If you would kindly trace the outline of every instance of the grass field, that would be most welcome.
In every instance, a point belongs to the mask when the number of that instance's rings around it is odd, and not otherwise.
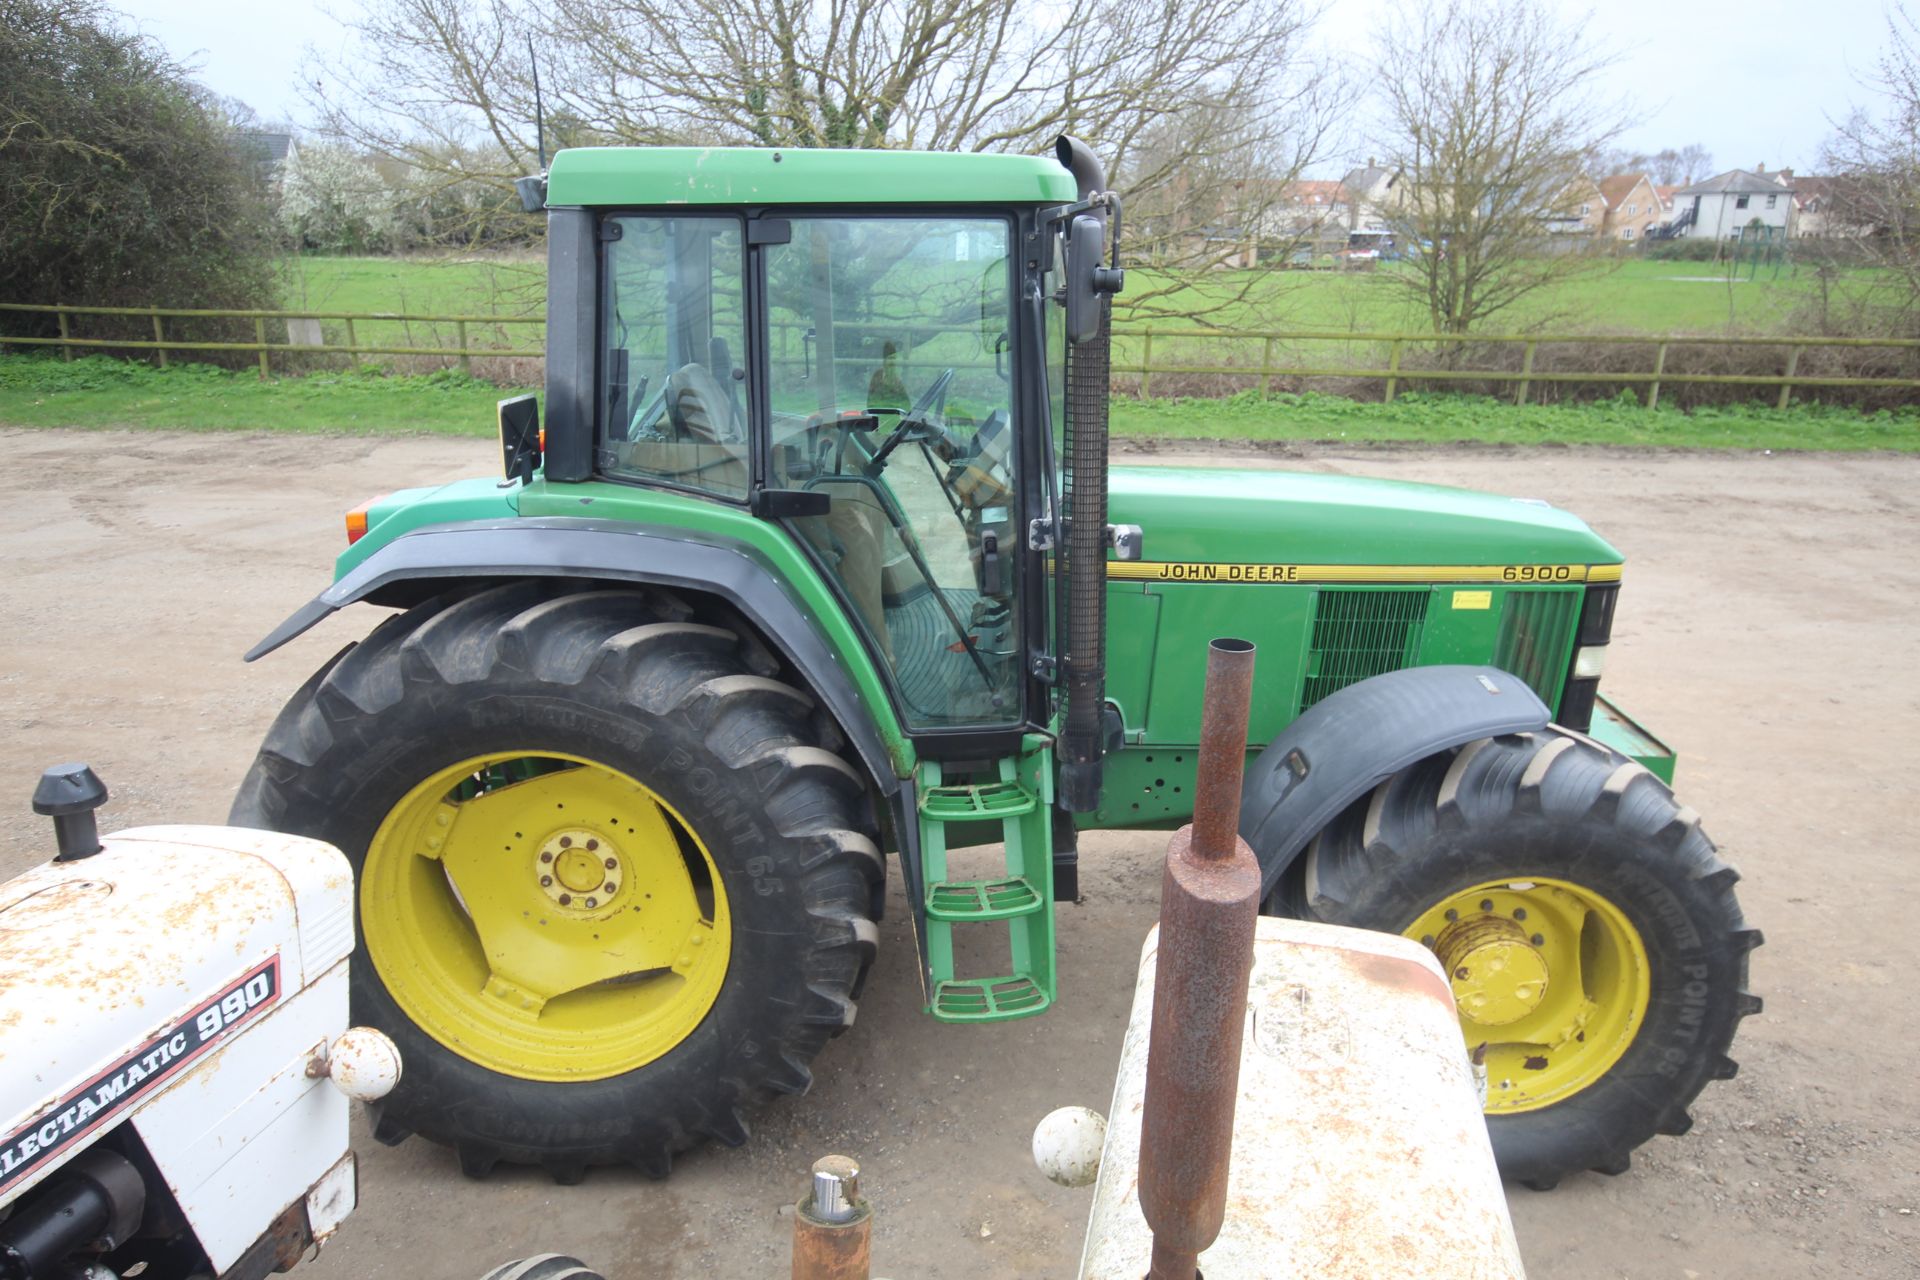
[[[1723,264],[1626,260],[1533,298],[1484,327],[1489,333],[1523,331],[1673,333],[1781,332],[1810,299],[1813,282],[1808,272],[1763,266],[1750,279],[1746,266],[1731,278]],[[537,315],[543,313],[544,263],[536,256],[490,256],[460,259],[304,257],[288,261],[284,301],[289,309],[450,314]],[[1201,286],[1174,290],[1154,299],[1155,306],[1206,310],[1208,323],[1239,328],[1366,331],[1426,329],[1426,314],[1404,284],[1404,266],[1383,264],[1375,270],[1261,273],[1248,288],[1247,272],[1209,272]],[[1172,283],[1163,273],[1134,268],[1119,318],[1121,323],[1189,328],[1193,321],[1135,318],[1125,311],[1126,298],[1162,294]],[[1220,301],[1245,291],[1244,299]],[[531,334],[515,329],[516,341]]]
[[[1390,404],[1363,403],[1328,395],[1280,395],[1265,399],[1251,393],[1215,400],[1114,400],[1113,427],[1117,437],[1186,439],[1384,441],[1586,444],[1787,450],[1920,450],[1920,411],[1874,414],[1798,404],[1784,412],[1758,406],[1649,414],[1629,398],[1573,405],[1523,406],[1477,397],[1407,394]],[[517,392],[450,371],[398,376],[375,369],[260,381],[252,371],[231,372],[200,365],[161,369],[94,356],[68,363],[42,357],[0,356],[0,426],[284,431],[354,434],[493,435],[496,400]]]

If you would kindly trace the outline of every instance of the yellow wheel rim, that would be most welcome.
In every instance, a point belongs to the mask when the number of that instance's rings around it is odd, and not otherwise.
[[[1620,1061],[1644,1022],[1650,994],[1650,964],[1641,936],[1619,908],[1587,887],[1550,879],[1514,879],[1482,883],[1437,902],[1403,933],[1431,948],[1449,975],[1468,1049],[1486,1045],[1489,1114],[1519,1113],[1546,1107],[1591,1087]]]
[[[732,943],[727,902],[713,858],[690,825],[648,788],[619,771],[571,755],[507,753],[467,758],[422,780],[390,811],[372,839],[360,877],[362,934],[381,982],[407,1016],[446,1048],[492,1070],[529,1080],[574,1081],[606,1078],[650,1063],[684,1040],[708,1014],[724,983]]]

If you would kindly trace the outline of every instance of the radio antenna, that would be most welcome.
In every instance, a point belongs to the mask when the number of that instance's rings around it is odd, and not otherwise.
[[[530,34],[527,39],[532,72],[536,114],[536,139],[540,170],[544,173],[548,167],[544,137],[544,116],[538,70],[538,63]]]

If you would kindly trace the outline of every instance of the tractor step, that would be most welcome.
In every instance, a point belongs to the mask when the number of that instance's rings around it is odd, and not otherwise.
[[[1051,744],[1031,738],[1022,753],[999,760],[994,780],[947,784],[938,761],[922,761],[919,774],[921,857],[927,885],[924,905],[931,1016],[947,1022],[988,1022],[1043,1013],[1055,996],[1051,762]],[[949,823],[971,841],[980,839],[983,823],[998,823],[1004,848],[1005,874],[979,879],[948,879]],[[955,929],[987,925],[1005,929],[1010,973],[985,979],[956,975]]]
[[[931,787],[924,792],[920,801],[921,812],[929,820],[941,822],[958,822],[980,820],[1005,820],[1033,812],[1037,804],[1035,792],[1016,780],[1004,780],[980,785],[948,785]]]
[[[1016,975],[996,978],[940,981],[936,987],[931,1011],[938,1020],[950,1022],[980,1022],[1006,1020],[1036,1015],[1045,1011],[1051,1003],[1050,995],[1032,977]]]
[[[1045,905],[1045,898],[1037,887],[1023,875],[1001,879],[941,882],[930,885],[927,902],[928,915],[937,919],[960,922],[999,920],[1028,914],[1041,910]]]

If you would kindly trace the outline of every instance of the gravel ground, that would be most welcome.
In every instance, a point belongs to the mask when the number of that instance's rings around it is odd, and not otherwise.
[[[1743,1025],[1738,1079],[1708,1088],[1690,1136],[1654,1139],[1623,1177],[1576,1176],[1549,1195],[1511,1189],[1520,1243],[1536,1278],[1920,1276],[1920,1082],[1905,1051],[1920,1040],[1920,1003],[1900,993],[1920,960],[1920,858],[1909,809],[1919,737],[1920,459],[1888,456],[1722,455],[1613,450],[1296,448],[1238,452],[1185,446],[1145,460],[1291,467],[1443,482],[1547,499],[1582,513],[1630,558],[1606,688],[1680,751],[1679,791],[1744,874],[1743,905],[1769,936],[1752,969],[1767,1012]],[[1084,905],[1062,908],[1059,1006],[1043,1019],[979,1028],[944,1027],[919,1015],[903,906],[895,901],[857,1028],[821,1055],[813,1094],[765,1112],[748,1147],[691,1154],[664,1185],[608,1170],[571,1189],[510,1169],[481,1184],[462,1179],[449,1153],[418,1141],[382,1149],[360,1133],[362,1210],[304,1276],[468,1280],[505,1258],[555,1248],[595,1260],[611,1279],[784,1275],[789,1226],[779,1207],[799,1195],[807,1163],[830,1149],[859,1155],[878,1209],[876,1269],[897,1278],[1071,1275],[1089,1195],[1046,1184],[1025,1155],[1031,1124],[1056,1104],[1106,1105],[1141,938],[1155,914],[1161,835],[1100,834],[1084,841]],[[25,803],[41,766],[74,757],[90,760],[113,788],[106,829],[158,821],[218,822],[271,716],[311,669],[371,624],[377,610],[351,611],[252,667],[238,654],[323,584],[345,510],[374,492],[490,470],[490,442],[0,430],[22,484],[0,514],[8,554],[0,585],[0,798],[0,877],[48,856],[51,835]]]

